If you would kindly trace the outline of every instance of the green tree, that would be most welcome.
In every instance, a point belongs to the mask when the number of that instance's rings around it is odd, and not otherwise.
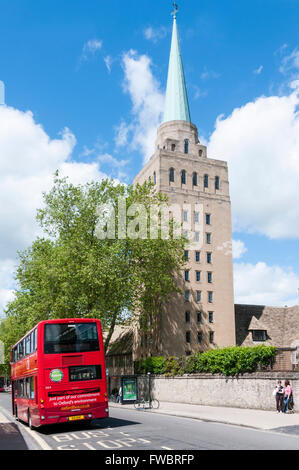
[[[134,203],[139,204],[146,208],[147,214],[151,205],[159,209],[168,202],[166,196],[155,192],[153,185],[149,183],[135,187],[118,184],[111,180],[88,183],[84,185],[73,185],[56,173],[53,187],[49,193],[44,193],[44,207],[37,212],[37,219],[44,233],[44,237],[39,238],[26,250],[19,253],[19,263],[16,273],[18,285],[14,300],[8,304],[6,311],[7,318],[1,334],[9,346],[16,341],[39,321],[46,319],[76,317],[92,317],[101,319],[104,331],[106,331],[105,347],[106,351],[116,325],[133,322],[137,317],[146,318],[159,316],[163,304],[173,292],[178,291],[176,279],[184,262],[183,257],[184,239],[162,239],[160,230],[157,239],[139,239],[140,224],[136,224],[136,237],[120,236],[121,214],[119,208],[119,198],[125,198],[128,208]],[[99,227],[105,231],[114,220],[115,237],[99,237]],[[110,206],[115,217],[103,216],[103,212],[99,211],[99,206],[105,204]],[[132,216],[125,219],[125,229],[132,221]],[[149,235],[149,228],[146,224],[146,235]],[[11,334],[6,332],[12,328]]]

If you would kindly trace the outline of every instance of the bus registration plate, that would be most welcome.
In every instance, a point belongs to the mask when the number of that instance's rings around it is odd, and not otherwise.
[[[78,415],[76,416],[71,416],[69,417],[69,421],[83,420],[84,419],[84,415]]]

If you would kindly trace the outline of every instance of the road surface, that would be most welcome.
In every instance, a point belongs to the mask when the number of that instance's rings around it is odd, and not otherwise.
[[[227,425],[211,422],[205,422],[195,419],[170,416],[144,411],[125,409],[121,407],[110,409],[110,419],[96,420],[88,427],[83,423],[72,423],[50,426],[31,431],[26,424],[18,423],[16,425],[24,439],[28,449],[58,450],[103,450],[107,451],[162,450],[272,450],[299,450],[299,435],[255,430],[243,427]],[[11,415],[11,405],[9,393],[2,393],[0,397],[0,418],[5,421],[2,425],[3,429],[15,423]],[[1,441],[0,448],[4,449],[8,442]],[[15,448],[21,448],[20,438]],[[10,449],[12,444],[10,440]]]

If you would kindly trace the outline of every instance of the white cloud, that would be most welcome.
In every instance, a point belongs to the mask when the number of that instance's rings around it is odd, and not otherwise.
[[[247,251],[247,249],[244,243],[240,240],[232,240],[232,250],[233,258],[236,259],[240,259]]]
[[[131,160],[120,160],[107,153],[105,153],[97,156],[97,161],[100,162],[101,166],[104,165],[102,166],[108,165],[112,177],[116,179],[116,181],[121,182],[128,182],[129,180],[129,176],[124,169],[128,164]]]
[[[83,47],[83,53],[89,53],[93,54],[102,48],[102,41],[98,39],[94,39],[86,42]]]
[[[255,73],[253,74],[260,75],[263,69],[263,65],[260,66],[252,72]]]
[[[74,183],[83,183],[92,179],[99,180],[105,176],[100,170],[98,162],[88,164],[75,162],[72,158],[72,153],[76,143],[76,139],[69,129],[64,129],[59,136],[59,138],[51,139],[40,124],[36,123],[31,112],[22,112],[11,107],[1,106],[0,111],[0,247],[0,309],[11,296],[14,283],[12,274],[17,250],[21,250],[29,246],[40,231],[35,221],[36,209],[42,206],[42,192],[49,190],[53,183],[53,175],[57,168],[62,176],[70,176],[70,180]]]
[[[103,42],[101,40],[94,38],[95,39],[88,40],[83,46],[83,47],[79,63],[89,60],[89,58],[93,57],[100,49],[102,49]]]
[[[167,28],[166,28],[163,26],[156,28],[154,28],[150,26],[151,27],[147,27],[144,31],[144,37],[148,40],[153,41],[151,42],[157,43],[159,40],[164,38],[167,34]]]
[[[125,121],[122,121],[120,125],[115,127],[116,134],[115,137],[114,141],[115,141],[116,148],[125,146],[128,142],[128,137],[130,132],[134,130],[134,126],[131,124],[127,125]]]
[[[122,61],[125,77],[123,85],[124,91],[129,94],[133,104],[132,113],[134,117],[133,121],[129,125],[126,137],[130,131],[132,135],[131,145],[132,149],[141,149],[146,162],[153,153],[157,129],[161,123],[165,97],[160,89],[160,85],[154,77],[151,69],[152,63],[150,58],[145,55],[138,55],[136,51],[131,50],[124,54]]]
[[[111,72],[112,60],[111,56],[107,55],[109,56],[104,57],[104,61],[107,69],[110,74]]]
[[[129,162],[129,160],[119,160],[107,153],[100,155],[97,158],[97,160],[101,163],[107,164],[118,167],[122,167],[126,166]]]
[[[213,79],[218,79],[221,75],[218,73],[212,70],[208,70],[206,66],[204,66],[204,70],[201,74],[200,77],[202,80]]]
[[[258,97],[255,101],[235,109],[228,118],[219,117],[209,143],[209,156],[228,161],[232,207],[233,223],[235,231],[246,231],[264,234],[270,238],[299,237],[298,221],[299,217],[299,194],[298,190],[299,168],[299,116],[297,110],[299,103],[299,88],[285,96]]]
[[[293,71],[297,72],[299,68],[299,50],[295,49],[290,53],[290,54],[283,57],[279,71],[283,73],[283,74],[287,74]]]
[[[0,318],[1,318],[3,310],[5,306],[9,301],[13,299],[13,291],[12,287],[13,279],[13,275],[15,268],[15,263],[10,259],[2,259],[0,262]]]
[[[4,105],[5,101],[5,86],[4,82],[0,80],[0,105]]]
[[[268,266],[265,262],[260,262],[256,264],[238,263],[234,263],[234,277],[235,303],[246,304],[253,304],[273,306],[291,306],[298,303],[299,276],[295,274],[291,268],[284,268],[277,266]]]
[[[285,44],[281,44],[283,45],[279,47],[274,53],[274,55],[278,55],[282,56],[283,55],[285,50],[287,49],[288,45],[287,43],[283,43]]]
[[[194,92],[193,96],[194,100],[198,100],[199,98],[206,97],[208,95],[208,91],[202,89],[196,85],[193,85],[192,87],[194,91]]]

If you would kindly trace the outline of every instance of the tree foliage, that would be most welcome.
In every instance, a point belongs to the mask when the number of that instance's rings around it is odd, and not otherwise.
[[[100,318],[106,335],[105,347],[107,348],[116,325],[133,322],[135,313],[146,318],[159,315],[162,303],[174,292],[178,291],[175,279],[183,265],[184,239],[162,239],[160,233],[158,239],[138,239],[138,223],[136,227],[136,237],[119,237],[119,198],[125,198],[128,208],[134,203],[142,204],[148,210],[153,204],[158,208],[167,203],[167,197],[155,191],[151,182],[137,187],[116,184],[112,179],[75,186],[56,174],[54,180],[54,184],[50,192],[44,194],[44,207],[37,212],[37,219],[45,236],[36,239],[28,249],[18,254],[19,262],[15,276],[18,284],[14,300],[7,305],[6,317],[0,330],[0,338],[9,347],[38,322],[47,319],[78,317]],[[98,235],[97,229],[103,222],[103,215],[98,209],[101,204],[108,204],[114,209],[115,219],[115,237],[101,239]],[[126,227],[133,220],[129,216],[126,220]]]

